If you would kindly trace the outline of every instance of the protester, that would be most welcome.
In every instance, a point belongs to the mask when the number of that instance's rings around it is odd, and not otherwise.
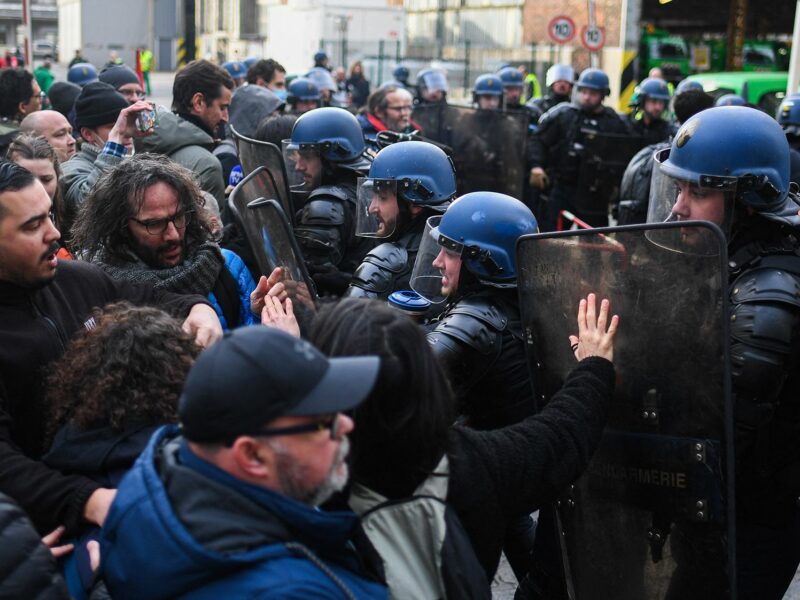
[[[179,165],[162,157],[146,153],[136,155],[122,163],[100,180],[85,202],[73,228],[73,246],[85,259],[100,265],[113,279],[135,283],[147,282],[157,289],[183,294],[196,294],[207,297],[214,308],[224,329],[253,324],[258,320],[250,311],[250,295],[255,287],[252,277],[240,257],[229,250],[221,249],[214,240],[202,193],[191,173]]]
[[[361,112],[357,117],[365,138],[373,150],[378,151],[377,136],[379,132],[386,131],[401,133],[411,133],[422,128],[411,120],[411,115],[413,108],[413,97],[409,91],[395,86],[386,86],[378,89],[372,93],[367,101],[366,111]]]
[[[201,188],[214,196],[221,208],[225,201],[225,183],[220,162],[211,152],[216,144],[219,125],[228,122],[228,114],[234,83],[227,71],[206,60],[196,60],[189,63],[176,74],[173,85],[172,113],[159,111],[159,123],[153,135],[136,143],[136,150],[164,155],[193,172],[200,182]]]
[[[60,184],[61,173],[60,162],[56,152],[44,137],[21,134],[12,142],[7,153],[7,158],[28,170],[42,183],[53,205],[55,227],[60,228],[65,218],[65,212],[62,188]],[[61,247],[57,254],[58,258],[65,259],[72,257],[61,239],[60,241]]]
[[[26,511],[40,531],[47,532],[62,524],[73,532],[84,522],[102,524],[114,492],[83,477],[64,475],[38,462],[44,449],[44,426],[47,412],[43,403],[43,368],[63,354],[65,345],[72,336],[90,326],[93,308],[119,300],[161,306],[176,316],[185,317],[184,326],[200,344],[207,345],[219,339],[222,333],[216,314],[204,298],[159,292],[146,285],[137,286],[116,282],[96,267],[81,261],[56,261],[59,234],[49,217],[52,204],[42,184],[27,170],[11,162],[0,161],[0,345],[0,464],[0,491],[14,498]]]
[[[41,65],[34,70],[34,76],[40,87],[42,92],[47,94],[55,78],[51,70],[52,65],[49,59],[45,59]]]
[[[272,59],[261,59],[250,66],[247,72],[247,82],[251,85],[256,85],[265,87],[271,91],[282,100],[286,101],[287,97],[286,90],[286,70],[281,64]]]
[[[131,104],[136,102],[145,98],[145,94],[138,76],[131,68],[125,65],[117,65],[106,68],[100,72],[98,77],[101,82],[109,84]]]
[[[362,61],[357,61],[351,65],[349,76],[346,81],[347,89],[351,96],[352,106],[359,108],[365,105],[370,94],[370,82],[364,77]]]
[[[65,162],[74,156],[76,152],[76,141],[72,134],[73,129],[66,117],[59,112],[52,110],[42,110],[30,114],[23,119],[20,125],[20,132],[44,137],[57,154],[60,162]]]
[[[386,589],[365,577],[348,537],[355,524],[355,515],[345,512],[325,513],[315,508],[347,482],[348,436],[354,423],[341,412],[354,408],[367,396],[378,371],[377,357],[327,359],[308,343],[275,330],[257,327],[236,331],[200,356],[188,376],[179,405],[181,428],[167,427],[157,432],[130,474],[123,480],[102,534],[103,575],[114,599],[171,598],[189,594],[199,597],[386,598]]]
[[[0,70],[0,156],[4,156],[9,144],[18,131],[22,120],[28,115],[41,109],[41,90],[33,75],[21,67]]]
[[[70,119],[70,114],[73,110],[74,104],[81,91],[81,87],[75,84],[65,81],[55,81],[52,85],[48,93],[48,98],[53,109],[61,114],[68,119]]]

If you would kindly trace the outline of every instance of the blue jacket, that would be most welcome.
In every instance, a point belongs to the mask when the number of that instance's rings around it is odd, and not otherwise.
[[[240,317],[239,322],[232,327],[227,323],[218,300],[212,291],[207,298],[217,313],[222,327],[226,331],[244,325],[250,325],[261,322],[259,318],[253,315],[250,309],[250,296],[256,285],[250,273],[242,259],[232,251],[222,248],[221,252],[225,260],[225,266],[236,281],[239,294],[239,311]]]
[[[347,598],[343,586],[356,598],[387,598],[386,588],[361,576],[359,564],[348,541],[358,518],[350,512],[322,512],[271,491],[239,481],[193,454],[180,436],[176,426],[168,426],[156,431],[142,455],[121,483],[103,530],[101,541],[102,573],[114,600],[180,598],[197,600],[225,598]]]

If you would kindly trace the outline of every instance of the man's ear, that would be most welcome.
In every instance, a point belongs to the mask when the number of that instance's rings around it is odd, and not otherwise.
[[[29,102],[19,102],[17,108],[17,114],[25,115],[29,114],[26,107],[28,103]]]
[[[240,436],[233,444],[231,450],[231,456],[237,467],[241,472],[251,478],[262,480],[270,480],[274,478],[275,460],[275,455],[271,448],[265,444],[259,444],[256,439],[248,436]]]
[[[203,93],[198,91],[192,96],[190,104],[192,112],[202,112],[206,107],[206,101]]]

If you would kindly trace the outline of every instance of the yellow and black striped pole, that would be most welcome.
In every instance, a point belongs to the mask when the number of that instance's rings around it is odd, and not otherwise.
[[[620,79],[620,86],[619,103],[618,107],[621,112],[628,112],[630,104],[637,82],[635,78],[635,68],[638,57],[638,52],[630,50],[624,50],[622,54],[622,63]]]

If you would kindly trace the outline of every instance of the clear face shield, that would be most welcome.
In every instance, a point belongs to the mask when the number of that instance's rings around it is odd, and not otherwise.
[[[654,153],[654,166],[652,174],[647,222],[652,223],[683,221],[708,221],[718,226],[728,238],[730,233],[738,179],[734,177],[713,176],[687,171],[667,162],[670,150],[666,149]],[[695,228],[654,230],[647,233],[648,239],[659,246],[676,251],[696,255],[714,254],[718,252],[718,242],[709,229]]]
[[[459,274],[461,269],[463,245],[456,242],[440,234],[438,227],[443,216],[437,215],[429,218],[426,223],[425,231],[422,238],[410,279],[410,286],[415,292],[433,304],[441,304],[452,294],[457,290]]]
[[[319,148],[317,144],[297,144],[287,139],[282,141],[283,156],[285,164],[290,187],[293,193],[309,193],[321,185],[323,166]]]
[[[422,79],[426,90],[430,92],[437,92],[448,93],[448,84],[444,73],[438,71],[434,71],[424,75]]]
[[[391,236],[396,229],[400,211],[398,201],[396,180],[358,178],[357,203],[356,235],[361,237],[376,238],[386,238]]]

